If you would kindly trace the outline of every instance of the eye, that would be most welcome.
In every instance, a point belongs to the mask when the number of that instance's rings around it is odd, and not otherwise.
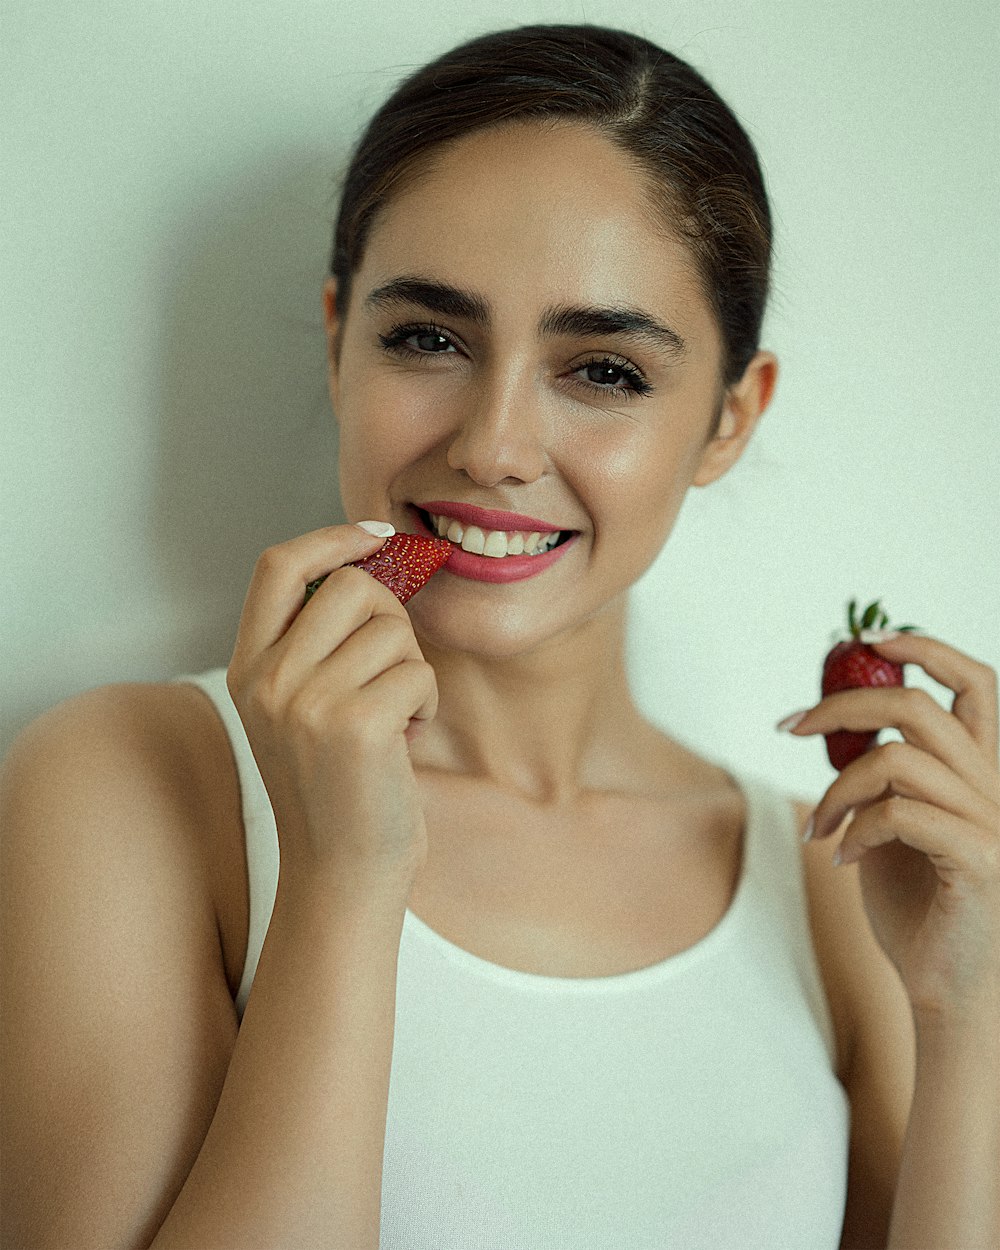
[[[394,326],[387,335],[378,335],[384,350],[398,354],[415,356],[447,353],[459,351],[450,335],[443,329],[433,324],[411,324],[407,325]]]
[[[628,361],[623,358],[615,356],[604,356],[595,358],[580,365],[573,371],[575,375],[583,375],[582,381],[584,385],[595,391],[621,398],[630,398],[637,394],[646,395],[652,393],[652,388],[638,369]]]

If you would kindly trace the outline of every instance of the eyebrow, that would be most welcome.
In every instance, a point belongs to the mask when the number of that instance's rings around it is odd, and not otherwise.
[[[637,307],[621,304],[608,306],[554,306],[544,311],[539,323],[540,333],[545,336],[603,337],[623,336],[648,343],[663,350],[672,357],[679,358],[686,354],[687,346],[680,334]],[[491,323],[490,305],[478,295],[450,285],[415,276],[402,276],[394,279],[372,290],[364,303],[371,308],[384,308],[402,304],[416,305],[436,314],[464,319],[486,329]]]

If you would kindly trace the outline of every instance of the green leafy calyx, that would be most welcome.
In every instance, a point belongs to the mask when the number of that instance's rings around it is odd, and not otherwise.
[[[859,619],[857,613],[857,599],[852,599],[848,605],[848,621],[851,638],[859,639],[862,630],[875,629],[886,629],[889,625],[889,619],[879,600],[874,601],[867,606]],[[920,628],[912,625],[892,626],[899,632],[912,632]]]

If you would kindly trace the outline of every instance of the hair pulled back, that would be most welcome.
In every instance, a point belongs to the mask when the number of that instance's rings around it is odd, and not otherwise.
[[[574,120],[593,126],[632,158],[643,175],[668,228],[689,246],[706,295],[715,314],[723,342],[722,382],[728,386],[739,379],[758,346],[769,283],[772,224],[764,182],[754,146],[731,110],[704,79],[684,61],[636,34],[593,25],[531,25],[478,37],[460,45],[407,77],[372,118],[354,151],[343,185],[330,269],[338,284],[339,301],[346,310],[352,277],[362,263],[365,247],[378,213],[417,174],[439,146],[484,129],[520,120]]]

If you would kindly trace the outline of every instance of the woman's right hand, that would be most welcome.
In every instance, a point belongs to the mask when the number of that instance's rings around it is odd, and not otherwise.
[[[314,876],[330,866],[414,870],[426,856],[426,825],[407,745],[418,723],[433,718],[439,701],[434,671],[423,658],[406,611],[393,594],[364,570],[344,566],[373,554],[386,541],[350,524],[317,530],[266,550],[259,558],[250,583],[226,682],[242,721],[273,808],[278,828],[282,874]],[[306,584],[326,574],[322,586],[304,603]]]

